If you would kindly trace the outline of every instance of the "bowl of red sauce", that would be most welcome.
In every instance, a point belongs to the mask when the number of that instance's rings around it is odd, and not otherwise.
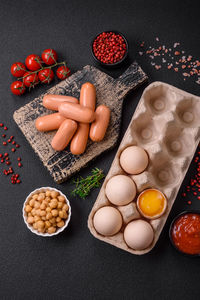
[[[109,67],[114,67],[119,65],[123,62],[124,62],[127,57],[128,53],[128,44],[127,40],[123,34],[118,31],[106,31],[99,33],[92,41],[91,46],[93,58],[94,58],[96,62],[104,66]]]
[[[182,253],[186,255],[193,256],[200,256],[200,211],[185,211],[180,214],[176,216],[172,222],[169,230],[169,234],[171,242],[175,249]]]

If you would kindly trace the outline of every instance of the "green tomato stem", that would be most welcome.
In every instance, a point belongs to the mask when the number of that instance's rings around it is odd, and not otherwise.
[[[65,65],[66,67],[66,62],[64,61],[59,63],[57,62],[54,64],[50,66],[46,67],[46,66],[39,69],[35,71],[30,72],[28,71],[30,73],[25,76],[19,77],[18,80],[21,79],[25,78],[30,75],[33,74],[40,72],[42,70],[46,69],[50,69],[59,65]]]

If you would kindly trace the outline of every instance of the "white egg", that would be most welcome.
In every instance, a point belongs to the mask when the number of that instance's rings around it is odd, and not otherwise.
[[[150,246],[153,240],[154,236],[154,232],[152,226],[147,222],[143,220],[137,220],[130,222],[126,227],[124,231],[124,239],[127,245],[131,248],[135,250],[143,250]]]
[[[106,206],[101,208],[95,213],[93,220],[94,228],[95,226],[96,231],[102,235],[107,236],[111,236],[115,234],[121,229],[122,223],[122,217],[120,213],[116,208],[110,206]]]
[[[135,198],[136,194],[136,186],[133,180],[129,177],[125,175],[117,175],[115,176],[114,176],[107,182],[105,190],[106,195],[110,202],[116,205],[125,205],[129,203]]]
[[[130,146],[123,150],[123,151],[120,156],[120,162],[121,166],[124,170],[126,172],[130,174],[138,174],[144,171],[146,168],[148,164],[148,156],[145,150],[144,149],[137,146]]]

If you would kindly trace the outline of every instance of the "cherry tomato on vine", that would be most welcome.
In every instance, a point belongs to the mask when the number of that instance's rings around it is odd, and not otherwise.
[[[23,77],[23,81],[24,85],[31,88],[32,87],[33,87],[38,84],[39,80],[38,75],[35,73],[32,74],[28,72],[26,73],[25,73]]]
[[[40,71],[38,75],[39,77],[39,79],[41,82],[46,84],[47,82],[48,84],[53,80],[54,76],[54,72],[49,68],[48,69],[44,69]]]
[[[23,83],[24,82],[18,81],[14,81],[11,85],[11,87],[10,87],[13,94],[17,95],[21,95],[24,94],[24,93],[26,89]]]
[[[26,68],[24,64],[20,62],[15,62],[17,63],[12,64],[11,68],[11,72],[13,76],[18,77],[22,77],[26,71]]]
[[[40,70],[38,69],[42,68],[42,63],[41,59],[38,55],[32,54],[28,56],[25,61],[26,66],[29,70],[33,71]]]
[[[50,65],[55,64],[57,60],[57,54],[55,50],[51,49],[47,49],[43,51],[42,55],[42,59],[45,64]]]
[[[71,72],[69,68],[65,66],[61,66],[57,69],[56,73],[57,77],[62,80],[66,79],[69,75],[70,77]]]

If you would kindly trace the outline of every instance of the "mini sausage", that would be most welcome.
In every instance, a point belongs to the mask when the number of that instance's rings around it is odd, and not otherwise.
[[[71,141],[70,147],[70,151],[75,155],[79,155],[83,153],[85,151],[87,144],[89,132],[89,124],[87,123],[79,123],[78,128],[76,132]],[[90,108],[93,112],[95,110],[96,98],[96,90],[94,85],[88,82],[84,84],[83,84],[81,88],[80,95],[80,103],[82,106]]]
[[[35,121],[35,126],[37,130],[42,132],[54,130],[58,129],[62,123],[62,122],[66,119],[58,113],[54,113],[54,114],[47,115],[37,118],[36,123]]]
[[[101,141],[104,137],[108,126],[109,125],[110,115],[110,110],[107,106],[103,105],[99,105],[101,106],[98,106],[95,112],[95,120],[91,125],[89,134],[92,141],[97,142]]]
[[[90,108],[93,112],[95,110],[96,100],[96,89],[94,85],[89,82],[87,82],[82,85],[80,93],[80,103],[82,106]]]
[[[89,131],[89,124],[87,123],[79,123],[78,126],[78,128],[76,132],[71,141],[70,148],[71,153],[75,155],[79,155],[83,153],[85,153],[84,152],[86,148],[88,139]]]
[[[74,121],[69,119],[65,119],[67,120],[63,121],[53,139],[52,140],[51,145],[53,149],[57,151],[61,151],[65,149],[70,141],[75,132],[77,128],[77,123]]]
[[[95,116],[93,111],[90,109],[79,104],[64,102],[59,105],[59,112],[63,117],[71,119],[84,123],[91,123],[94,119]]]
[[[68,102],[74,103],[78,103],[78,99],[74,97],[70,96],[58,95],[48,94],[43,97],[43,106],[47,108],[47,109],[54,110],[58,110],[58,105],[59,107],[60,103],[67,101]]]

